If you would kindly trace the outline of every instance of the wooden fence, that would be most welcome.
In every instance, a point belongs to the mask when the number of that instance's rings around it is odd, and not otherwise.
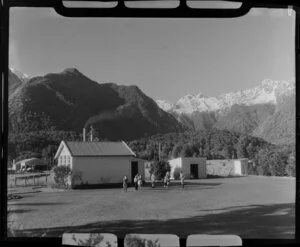
[[[51,173],[41,173],[37,174],[32,174],[16,175],[14,178],[14,184],[15,186],[19,186],[36,185],[47,184],[51,181],[49,181],[49,177],[51,176]]]

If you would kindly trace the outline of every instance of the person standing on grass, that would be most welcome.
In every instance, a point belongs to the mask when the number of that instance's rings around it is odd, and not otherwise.
[[[184,188],[184,181],[185,177],[182,171],[180,173],[181,187]]]
[[[71,178],[71,174],[69,174],[66,179],[66,190],[71,190],[71,183],[72,185]]]
[[[123,177],[123,188],[126,193],[127,191],[127,187],[128,179],[126,175]]]
[[[134,178],[135,190],[138,190],[138,174],[136,174]]]
[[[142,177],[140,174],[138,177],[138,188],[141,189],[142,187]]]
[[[163,180],[164,184],[164,188],[168,187],[167,186],[167,176],[165,175]]]
[[[150,177],[151,181],[151,187],[154,188],[155,188],[155,176],[153,172],[151,175],[151,179]]]
[[[167,189],[170,183],[170,172],[167,172],[166,175],[166,183]]]

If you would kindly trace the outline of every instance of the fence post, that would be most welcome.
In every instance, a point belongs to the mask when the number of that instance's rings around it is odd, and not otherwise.
[[[25,186],[27,186],[27,175],[25,178]]]

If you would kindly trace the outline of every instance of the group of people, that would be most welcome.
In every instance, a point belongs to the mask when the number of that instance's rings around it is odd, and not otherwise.
[[[136,177],[135,175],[134,180],[135,190],[141,189],[142,187],[142,176],[138,174],[136,174]],[[123,188],[125,192],[127,192],[128,184],[128,177],[125,175],[123,178]]]
[[[142,176],[138,174],[136,174],[136,176],[134,178],[135,190],[141,189],[142,187]]]
[[[136,174],[136,175],[134,178],[135,191],[142,188],[142,177],[140,174]],[[163,179],[164,184],[164,188],[168,188],[170,183],[170,172],[166,172],[166,174]],[[126,175],[123,178],[123,188],[125,192],[127,192],[128,184],[128,179]],[[184,183],[185,177],[182,171],[181,170],[180,175],[181,187],[184,188]],[[151,183],[151,187],[154,188],[155,188],[155,175],[153,174],[152,173],[150,177]]]

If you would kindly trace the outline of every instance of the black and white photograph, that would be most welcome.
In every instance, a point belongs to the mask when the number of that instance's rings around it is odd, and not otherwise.
[[[180,246],[164,244],[162,239],[146,239],[149,234],[172,234],[185,239],[191,234],[226,235],[237,236],[243,239],[295,239],[296,142],[295,41],[295,11],[291,9],[253,7],[246,15],[234,18],[95,18],[74,18],[61,16],[52,8],[27,8],[15,7],[10,9],[9,34],[7,193],[7,217],[8,237],[61,237],[65,234],[71,243],[96,243],[100,246],[117,246],[117,238],[128,238],[138,244],[127,242],[127,246]]]

